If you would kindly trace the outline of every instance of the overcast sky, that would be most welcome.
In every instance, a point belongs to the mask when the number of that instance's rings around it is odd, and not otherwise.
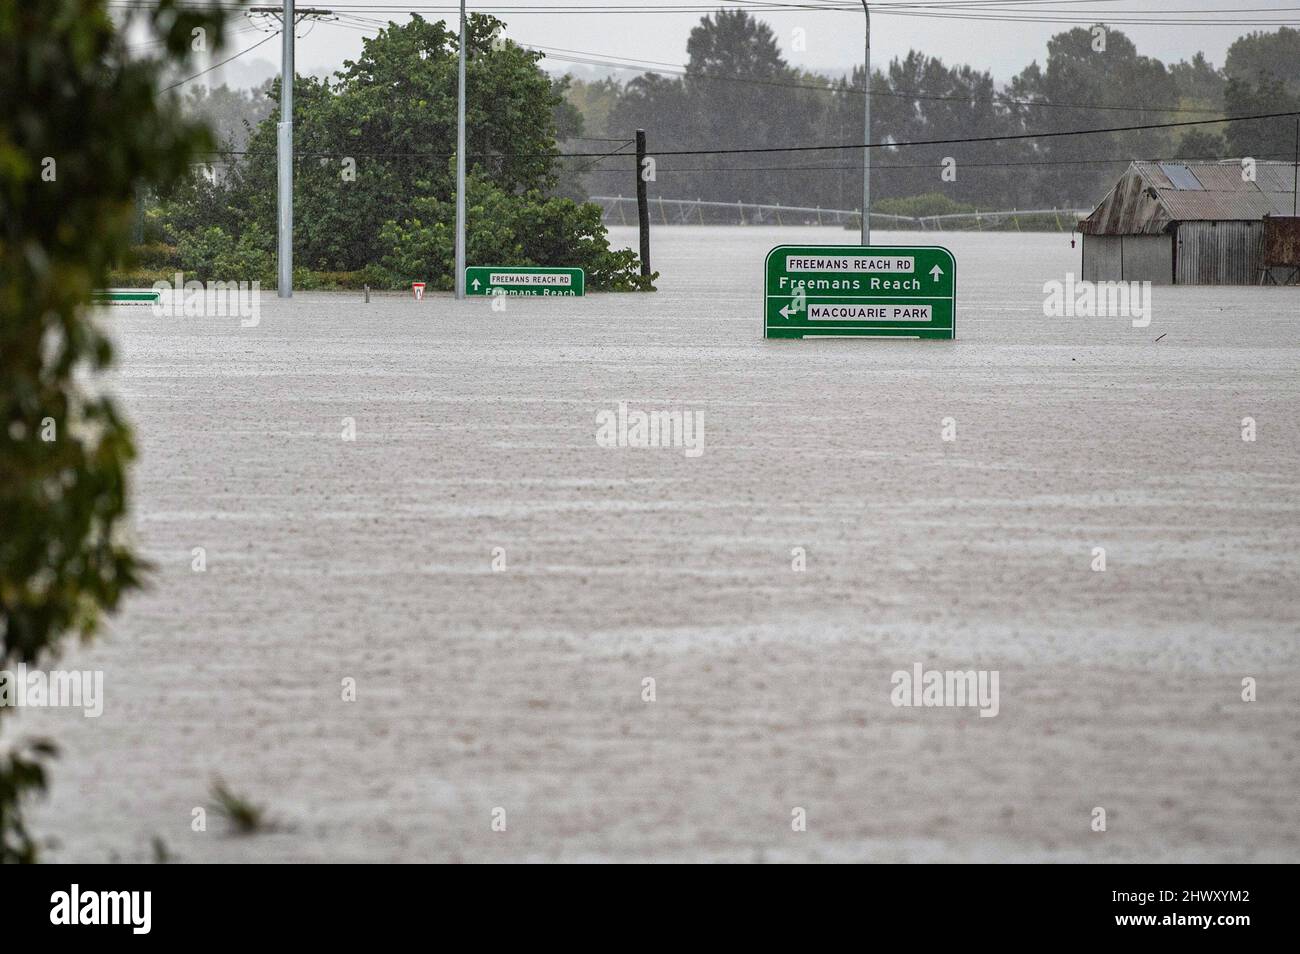
[[[899,0],[873,3],[872,58],[877,67],[915,47],[950,63],[968,63],[1005,81],[1033,60],[1044,61],[1048,37],[1077,23],[968,19],[971,15],[1049,17],[1085,24],[1106,18],[1133,38],[1140,52],[1172,63],[1202,51],[1219,67],[1234,38],[1251,30],[1273,30],[1279,25],[1300,26],[1299,0],[922,0],[908,5],[908,16]],[[577,51],[570,56],[685,64],[685,39],[706,8],[742,6],[772,26],[787,60],[798,67],[835,74],[862,60],[863,14],[858,10],[768,10],[760,0],[726,0],[722,3],[700,3],[688,0],[529,0],[502,0],[496,4],[470,3],[470,11],[492,12],[507,22],[507,36],[523,44]],[[429,20],[457,17],[446,0],[341,0],[337,7],[341,22],[299,25],[298,73],[329,73],[358,54],[368,27],[357,20],[403,21],[409,16],[396,10],[418,10]],[[273,41],[211,75],[234,85],[252,85],[279,69],[278,42]],[[550,70],[585,76],[610,71],[554,58],[543,64]],[[241,20],[226,55],[260,39],[252,23]],[[546,8],[580,6],[630,8],[615,12],[559,13]],[[1144,17],[1161,21],[1153,25],[1132,25],[1116,21]],[[805,50],[794,50],[795,29],[805,30]],[[842,5],[846,0],[806,0],[817,6]],[[617,70],[613,74],[627,79],[638,71]],[[328,0],[310,0],[315,6],[328,7]],[[695,12],[673,12],[673,6],[690,8]],[[508,12],[513,6],[530,12]]]

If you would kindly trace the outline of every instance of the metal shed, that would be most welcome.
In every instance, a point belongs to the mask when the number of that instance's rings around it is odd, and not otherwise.
[[[1293,246],[1270,240],[1267,261],[1265,254],[1266,221],[1296,215],[1296,163],[1224,160],[1215,162],[1134,161],[1099,205],[1078,225],[1082,236],[1082,278],[1089,281],[1149,281],[1155,284],[1219,284],[1296,283],[1300,262],[1277,261],[1275,250]]]

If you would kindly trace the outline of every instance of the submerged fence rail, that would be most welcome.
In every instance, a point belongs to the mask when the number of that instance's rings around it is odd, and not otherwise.
[[[860,211],[775,204],[679,199],[656,197],[648,199],[648,209],[652,222],[663,225],[712,224],[840,225],[846,228],[858,228],[860,221]],[[924,231],[932,230],[1013,229],[1072,231],[1079,221],[1091,211],[1087,209],[1051,208],[1053,209],[978,211],[914,217],[871,212],[871,222]],[[637,221],[637,198],[619,196],[591,196],[589,201],[600,204],[606,224],[636,225]]]

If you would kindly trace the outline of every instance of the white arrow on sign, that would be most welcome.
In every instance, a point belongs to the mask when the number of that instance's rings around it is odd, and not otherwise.
[[[944,273],[940,266],[936,264],[931,270],[931,275],[933,276],[933,280],[937,282]]]
[[[480,282],[477,278],[472,281],[472,286],[476,291],[480,286]]]
[[[783,306],[779,311],[779,314],[784,318],[789,319],[799,311],[798,307]]]

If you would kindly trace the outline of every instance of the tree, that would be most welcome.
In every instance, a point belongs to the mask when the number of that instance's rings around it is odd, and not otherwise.
[[[1252,84],[1268,79],[1279,80],[1290,94],[1300,94],[1300,30],[1282,27],[1274,33],[1252,32],[1234,41],[1227,53],[1224,70],[1228,78]]]
[[[1295,155],[1297,130],[1294,118],[1237,121],[1225,124],[1225,137],[1230,151],[1234,156],[1251,157],[1258,159],[1290,159]],[[1230,78],[1225,89],[1225,110],[1230,115],[1250,115],[1300,110],[1300,93],[1292,93],[1281,79],[1264,76],[1254,83],[1235,77]]]
[[[873,125],[879,121],[887,140],[897,142],[988,137],[1021,131],[1001,103],[991,74],[978,72],[968,66],[949,67],[940,60],[911,50],[905,58],[891,61],[883,89],[873,89]],[[1002,143],[964,143],[917,147],[877,149],[875,165],[880,166],[881,186],[875,191],[880,197],[918,195],[937,192],[959,202],[1025,205],[1026,196],[1016,190],[1024,184],[1023,170],[996,165],[1001,162],[1013,162],[1028,155],[1028,148],[1021,142]]]
[[[821,133],[817,127],[831,96],[830,84],[823,79],[806,77],[784,62],[771,29],[744,11],[721,10],[705,17],[692,29],[687,42],[688,61],[683,79],[650,73],[630,81],[610,115],[607,127],[624,136],[641,127],[649,133],[652,154],[656,143],[670,143],[677,148],[726,149],[760,144],[768,146],[798,146],[813,144]],[[689,162],[664,162],[657,170],[656,186],[668,182],[677,194],[724,201],[791,202],[792,190],[787,157],[749,157],[738,167],[734,156],[691,156]]]
[[[1217,159],[1226,157],[1228,147],[1222,133],[1209,131],[1206,127],[1193,127],[1183,133],[1173,157],[1185,159]]]
[[[1237,39],[1229,48],[1224,69],[1228,79],[1224,92],[1224,108],[1229,115],[1244,115],[1281,112],[1300,109],[1300,31],[1283,27],[1274,33],[1253,32]],[[1261,158],[1291,159],[1295,151],[1296,128],[1293,120],[1275,119],[1226,123],[1224,135],[1234,155]]]
[[[1197,52],[1190,62],[1184,60],[1170,66],[1169,71],[1178,89],[1181,105],[1189,107],[1202,107],[1212,111],[1221,107],[1226,79],[1224,73],[1213,66],[1201,52]]]
[[[416,198],[454,199],[454,145],[456,138],[458,36],[441,21],[431,23],[416,15],[406,24],[391,24],[373,38],[366,38],[357,61],[346,61],[333,82],[300,76],[295,79],[295,147],[300,157],[295,174],[295,261],[317,269],[359,269],[378,258],[380,232],[387,221],[400,221],[411,214]],[[491,17],[474,15],[467,18],[467,169],[484,173],[508,192],[550,187],[555,156],[555,108],[563,98],[536,64],[541,55],[509,43],[492,45],[503,24]],[[270,236],[276,232],[276,123],[272,116],[255,129],[248,148],[252,154],[231,179],[235,203]],[[348,158],[355,162],[355,178],[344,176]],[[272,88],[272,98],[279,102],[279,82]]]
[[[409,249],[393,248],[392,241],[414,241],[428,229],[451,231],[454,218],[458,51],[459,37],[442,22],[429,22],[417,15],[405,24],[390,23],[332,78],[295,77],[295,264],[322,271],[357,271],[385,261],[411,263]],[[554,81],[537,66],[542,54],[501,40],[502,22],[476,13],[467,20],[467,170],[473,178],[517,203],[542,203],[560,187],[557,136],[581,135],[582,116],[564,99],[565,80]],[[225,241],[263,248],[262,265],[254,255],[203,256],[202,262],[246,263],[263,271],[271,256],[276,227],[276,120],[270,115],[251,133],[246,160],[234,162],[228,179],[210,191],[199,183],[176,197],[186,204],[166,218],[176,226],[171,237],[185,248],[211,247],[209,225],[220,224]],[[602,227],[595,236],[580,228],[564,242],[542,244],[551,260],[510,263],[591,267],[597,275],[589,287],[629,287],[636,260],[610,256]],[[417,274],[394,274],[397,280],[423,279],[438,287],[452,286],[452,265],[439,257],[426,261]],[[470,249],[483,247],[474,234],[499,234],[498,224],[470,214]],[[583,215],[548,204],[545,211],[563,222],[585,222]],[[229,274],[223,280],[257,279],[258,274]],[[613,280],[614,260],[630,273]],[[197,229],[203,234],[183,244],[180,237]],[[196,268],[201,259],[181,257],[187,268]],[[278,81],[269,94],[277,102],[281,94]]]
[[[686,72],[688,83],[719,77],[746,80],[777,80],[789,77],[790,69],[782,57],[771,28],[742,10],[721,9],[711,16],[706,15],[690,33],[687,43],[688,62]],[[706,85],[705,92],[715,92]]]
[[[467,259],[472,262],[505,262],[524,265],[564,262],[584,269],[588,285],[612,291],[634,291],[647,285],[637,271],[637,255],[629,249],[610,251],[598,206],[533,192],[520,195],[507,192],[478,173],[467,180],[467,215],[478,225],[467,233]],[[442,288],[449,288],[454,270],[454,202],[427,196],[416,199],[410,214],[400,222],[386,222],[381,234],[381,245],[385,250],[381,264],[391,273],[407,281],[431,275]]]
[[[232,150],[241,151],[245,148],[251,130],[272,114],[275,105],[269,96],[271,80],[254,90],[232,89],[224,84],[216,88],[194,85],[183,98],[183,105],[186,115],[202,120],[210,126],[219,144]]]
[[[1174,79],[1159,60],[1139,55],[1132,41],[1120,31],[1099,24],[1091,29],[1077,28],[1055,35],[1049,40],[1046,70],[1034,63],[1011,82],[1012,97],[1059,105],[1055,108],[1012,106],[1028,130],[1050,132],[1169,121],[1169,107],[1178,105],[1178,90]],[[1168,155],[1172,139],[1166,130],[1154,130],[1039,139],[1035,154],[1050,163],[1039,172],[1040,189],[1069,204],[1083,205],[1099,199],[1117,172],[1128,160]],[[1084,104],[1126,108],[1123,112],[1073,105]]]
[[[622,93],[622,86],[616,79],[606,78],[594,81],[567,78],[568,83],[565,89],[566,98],[576,108],[583,118],[583,131],[594,136],[610,137],[626,131],[622,130],[611,131],[609,124],[610,113]]]
[[[143,185],[165,187],[188,173],[190,161],[213,144],[209,132],[197,122],[180,119],[175,99],[159,97],[156,80],[163,64],[185,65],[195,30],[205,31],[209,48],[221,48],[223,13],[170,0],[127,13],[127,24],[140,24],[161,41],[162,53],[152,60],[132,57],[103,0],[0,0],[0,214],[0,535],[0,670],[18,663],[43,665],[71,635],[92,636],[100,622],[141,579],[142,564],[122,539],[127,506],[127,467],[134,454],[131,433],[114,402],[93,379],[112,362],[113,350],[89,311],[91,293],[128,249],[134,194]],[[38,844],[21,817],[22,802],[46,788],[50,743],[13,746],[0,759],[0,862],[36,860]]]

